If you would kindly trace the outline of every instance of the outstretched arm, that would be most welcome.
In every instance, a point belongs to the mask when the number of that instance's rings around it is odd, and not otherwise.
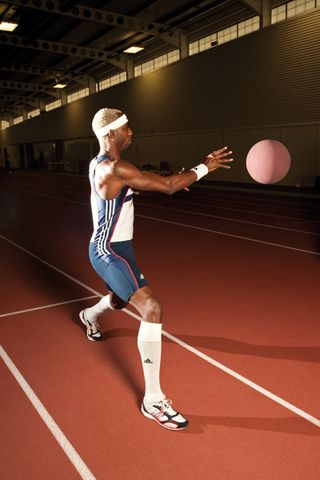
[[[187,187],[208,173],[220,168],[230,169],[229,163],[234,160],[229,156],[233,153],[228,150],[228,146],[224,148],[214,151],[208,155],[203,163],[191,170],[176,174],[164,177],[160,175],[142,171],[137,168],[128,162],[122,161],[117,162],[113,173],[121,180],[123,184],[137,190],[146,191],[156,191],[168,194],[172,194]]]

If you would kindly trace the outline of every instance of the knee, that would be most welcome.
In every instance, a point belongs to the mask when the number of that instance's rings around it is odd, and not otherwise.
[[[127,304],[127,302],[126,302],[119,297],[113,292],[111,295],[111,305],[112,309],[117,310],[125,308],[125,307]]]
[[[145,309],[146,317],[155,323],[159,323],[161,322],[162,314],[162,306],[158,299],[156,297],[150,296],[145,300]]]

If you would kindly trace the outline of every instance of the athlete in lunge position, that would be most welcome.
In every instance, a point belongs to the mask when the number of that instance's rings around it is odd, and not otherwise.
[[[94,228],[89,249],[89,255],[93,267],[104,281],[109,292],[95,306],[81,310],[79,317],[87,329],[88,340],[96,341],[102,338],[99,328],[98,317],[108,309],[122,309],[129,303],[138,311],[142,318],[138,334],[138,347],[141,357],[145,382],[145,394],[141,408],[143,415],[154,420],[161,426],[170,430],[184,429],[188,424],[187,419],[172,407],[172,402],[166,398],[160,386],[161,335],[162,325],[162,308],[155,294],[136,264],[132,245],[133,231],[133,190],[162,192],[166,194],[172,194],[187,187],[207,174],[221,167],[229,169],[230,156],[232,152],[225,147],[210,153],[201,164],[188,171],[164,177],[160,175],[142,171],[120,157],[122,153],[131,144],[133,132],[129,127],[126,115],[116,109],[104,108],[95,113],[92,124],[93,130],[99,141],[101,151],[90,163],[89,175],[91,186],[91,204]]]

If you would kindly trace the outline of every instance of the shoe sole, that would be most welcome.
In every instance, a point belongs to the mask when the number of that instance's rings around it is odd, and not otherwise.
[[[186,425],[180,427],[174,428],[169,427],[164,424],[160,422],[145,410],[142,403],[141,407],[141,411],[142,413],[145,417],[155,421],[155,422],[163,428],[164,428],[171,431],[179,431],[184,429],[189,425],[188,421]]]
[[[88,326],[86,321],[84,317],[84,310],[83,310],[79,313],[79,317],[81,321],[87,329],[86,331],[86,335],[88,339],[89,340],[94,342],[99,341],[102,339],[102,334],[101,336],[97,338],[91,337],[88,333]]]

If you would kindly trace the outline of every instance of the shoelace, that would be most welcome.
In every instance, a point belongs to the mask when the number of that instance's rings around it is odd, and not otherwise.
[[[161,406],[161,412],[167,414],[168,414],[171,416],[176,414],[177,412],[171,407],[172,403],[172,401],[168,399],[164,399],[159,402]]]

